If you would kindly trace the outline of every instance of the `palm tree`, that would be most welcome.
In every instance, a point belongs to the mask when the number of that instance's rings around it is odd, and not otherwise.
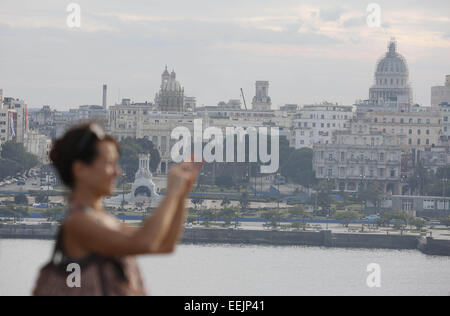
[[[223,208],[219,213],[219,217],[222,217],[224,220],[224,226],[230,226],[231,224],[231,222],[235,213],[235,210],[231,208]]]
[[[241,195],[239,203],[240,203],[241,208],[243,212],[248,208],[249,204],[249,197],[247,192],[243,192]]]
[[[226,207],[231,204],[231,202],[229,198],[227,197],[226,197],[222,200],[221,205],[221,206]]]
[[[202,205],[204,201],[204,200],[199,198],[195,198],[190,201],[194,204],[196,209],[197,209],[197,207]]]

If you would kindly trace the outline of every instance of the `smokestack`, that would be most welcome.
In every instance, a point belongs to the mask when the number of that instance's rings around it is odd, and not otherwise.
[[[107,109],[107,86],[105,83],[103,86],[103,94],[102,105],[105,110]]]

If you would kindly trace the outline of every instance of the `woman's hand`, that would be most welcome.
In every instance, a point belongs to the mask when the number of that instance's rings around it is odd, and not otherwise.
[[[172,198],[174,197],[179,198],[186,198],[196,181],[198,177],[199,171],[203,164],[203,163],[184,162],[178,165],[173,166],[170,170],[168,178],[167,193],[167,197]]]

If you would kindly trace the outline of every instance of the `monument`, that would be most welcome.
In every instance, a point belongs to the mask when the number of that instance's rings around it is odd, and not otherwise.
[[[155,207],[159,204],[161,197],[157,192],[156,187],[152,179],[152,174],[149,168],[150,156],[149,154],[139,154],[139,168],[135,175],[135,179],[132,185],[131,192],[127,194],[120,194],[111,198],[105,199],[105,204],[109,206],[117,206],[121,205],[124,200],[128,204],[143,203],[145,207]]]

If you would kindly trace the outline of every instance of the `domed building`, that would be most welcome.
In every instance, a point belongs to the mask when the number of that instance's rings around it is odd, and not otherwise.
[[[176,79],[176,74],[174,70],[169,74],[166,66],[165,70],[160,78],[162,78],[161,82],[160,91],[155,97],[155,103],[159,110],[166,112],[184,112],[184,89]]]
[[[406,60],[404,57],[397,52],[397,42],[393,38],[388,45],[388,52],[377,63],[375,74],[375,84],[369,89],[369,103],[376,106],[408,105],[412,103],[412,90],[409,83],[409,72]]]

